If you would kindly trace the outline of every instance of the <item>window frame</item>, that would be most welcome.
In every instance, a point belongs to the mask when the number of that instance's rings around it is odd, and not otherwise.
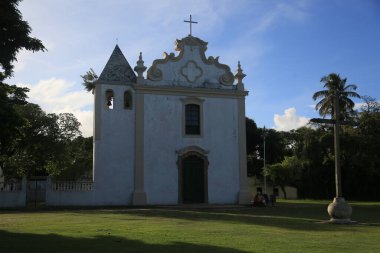
[[[204,99],[202,99],[195,97],[189,97],[185,98],[181,98],[182,104],[182,136],[188,138],[202,138],[204,135],[203,127],[204,123],[203,109],[203,105]],[[199,134],[190,134],[186,132],[186,105],[191,105],[191,104],[199,106]]]

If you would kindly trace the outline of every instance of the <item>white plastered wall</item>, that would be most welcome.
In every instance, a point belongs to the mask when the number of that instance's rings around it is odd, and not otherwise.
[[[100,104],[99,120],[96,127],[100,128],[99,137],[94,140],[95,163],[94,164],[94,179],[95,183],[94,188],[94,202],[98,205],[127,205],[131,204],[131,199],[134,186],[134,180],[135,136],[134,138],[135,128],[134,93],[131,87],[126,85],[112,85],[98,84],[96,90],[97,99]],[[132,91],[132,110],[128,110],[124,108],[124,92],[128,90]],[[114,104],[113,109],[107,109],[105,95],[107,90],[112,90],[114,94]]]
[[[237,99],[197,97],[203,100],[203,134],[201,138],[183,136],[182,127],[182,99],[187,96],[175,96],[146,94],[144,100],[144,131],[145,189],[147,193],[149,204],[178,204],[178,171],[176,150],[191,146],[197,146],[209,152],[208,157],[209,164],[208,171],[208,203],[236,203],[239,189],[239,167],[237,121]]]

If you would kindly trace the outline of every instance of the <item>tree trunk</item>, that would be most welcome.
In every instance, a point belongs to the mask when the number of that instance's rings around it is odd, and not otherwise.
[[[340,145],[339,138],[340,132],[339,134],[340,126],[340,116],[339,99],[339,95],[337,91],[335,91],[334,104],[334,116],[335,120],[334,129],[334,137],[335,157],[335,173],[336,193],[336,197],[342,197],[341,178],[340,156]]]
[[[287,194],[286,193],[285,186],[281,185],[280,187],[283,192],[284,195],[284,199],[287,199]]]

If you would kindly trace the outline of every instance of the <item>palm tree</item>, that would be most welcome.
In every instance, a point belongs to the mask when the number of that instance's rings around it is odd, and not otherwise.
[[[334,116],[334,99],[336,95],[338,98],[340,112],[339,119],[340,120],[348,119],[351,112],[352,114],[355,103],[349,98],[352,97],[361,98],[355,91],[358,87],[354,84],[346,85],[347,78],[341,79],[339,75],[340,74],[333,73],[322,77],[320,81],[324,83],[324,87],[327,90],[322,90],[314,93],[313,98],[315,100],[322,98],[316,105],[316,109],[323,118],[328,115]]]
[[[333,120],[319,119],[313,119],[310,121],[330,123],[334,124],[334,136],[335,170],[336,197],[335,197],[334,202],[329,205],[328,211],[332,219],[336,219],[334,218],[342,219],[348,222],[351,216],[352,210],[348,203],[346,203],[342,195],[341,182],[340,150],[339,136],[340,124],[344,123],[344,119],[348,118],[350,113],[352,113],[355,103],[348,97],[354,97],[361,98],[355,91],[358,87],[352,84],[346,86],[347,78],[341,79],[339,75],[335,73],[332,73],[327,76],[322,77],[321,82],[323,82],[326,90],[318,91],[313,95],[313,99],[316,100],[322,98],[316,105],[316,109],[322,117],[329,115],[333,116]]]
[[[83,78],[83,83],[82,83],[85,88],[88,92],[93,91],[95,87],[95,81],[99,80],[97,75],[91,67],[89,72],[88,70],[86,73],[86,74],[81,76],[82,80]]]

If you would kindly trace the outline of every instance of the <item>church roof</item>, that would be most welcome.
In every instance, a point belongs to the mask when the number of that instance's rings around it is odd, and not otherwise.
[[[110,57],[99,78],[98,81],[127,82],[135,82],[136,80],[136,76],[134,72],[123,54],[118,45],[116,45]]]

